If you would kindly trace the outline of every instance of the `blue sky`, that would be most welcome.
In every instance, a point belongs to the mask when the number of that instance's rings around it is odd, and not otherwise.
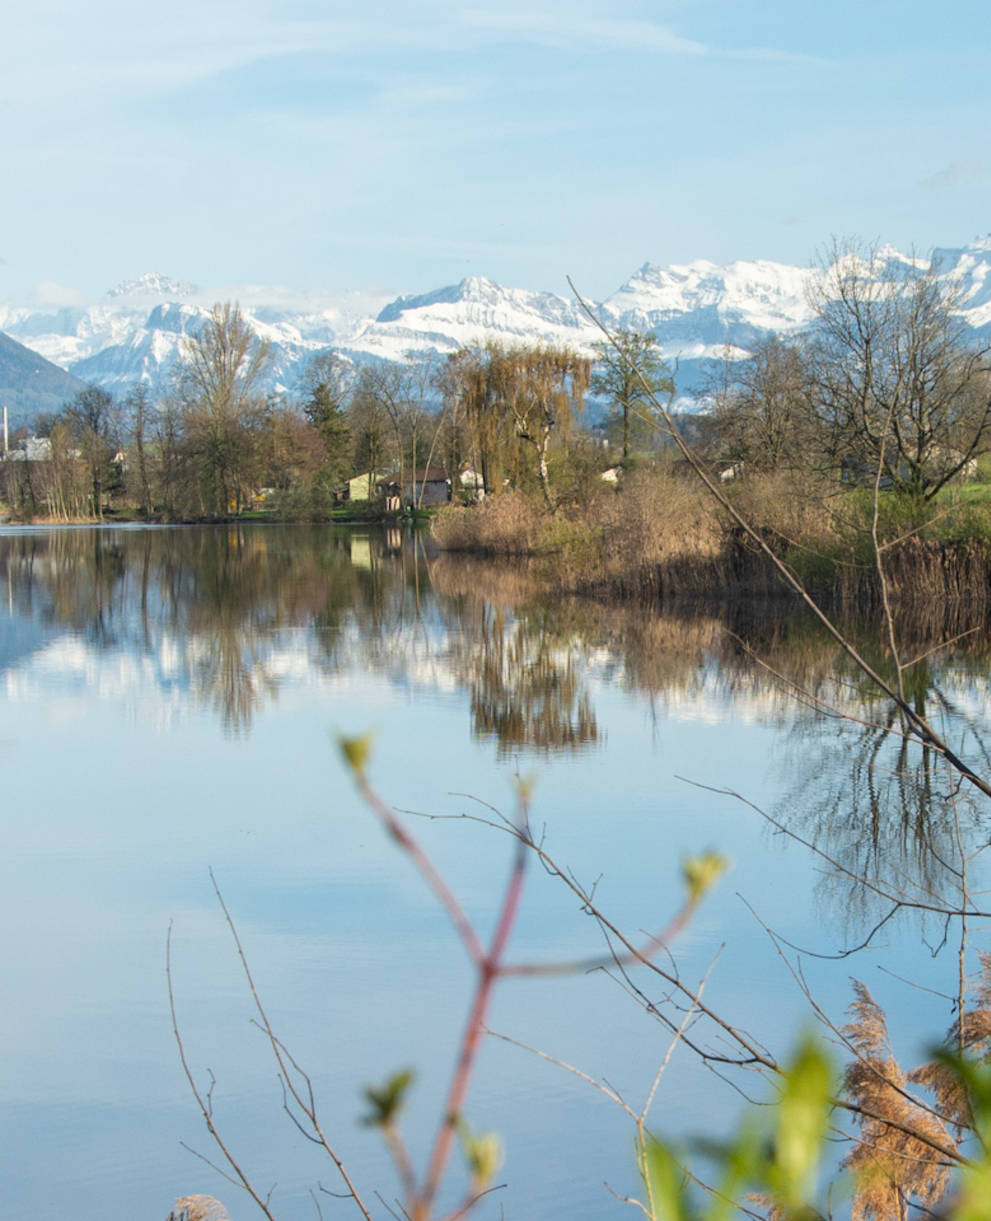
[[[641,264],[762,257],[806,265],[833,234],[891,241],[902,248],[959,245],[991,229],[989,18],[985,6],[951,0],[935,9],[912,0],[839,0],[830,7],[805,0],[585,0],[460,4],[440,1],[176,0],[156,7],[125,0],[38,0],[0,19],[0,302],[88,299],[121,280],[154,270],[209,287],[255,283],[334,292],[372,287],[391,293],[425,291],[475,273],[509,285],[566,292],[569,273],[588,296],[607,296]]]

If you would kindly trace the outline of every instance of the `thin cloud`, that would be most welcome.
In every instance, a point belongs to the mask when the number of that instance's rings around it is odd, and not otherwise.
[[[53,281],[40,281],[33,286],[29,295],[30,304],[38,306],[59,307],[81,305],[86,303],[84,296],[72,287]]]
[[[618,17],[583,17],[572,14],[564,21],[559,14],[519,10],[494,12],[477,10],[467,10],[463,17],[464,24],[470,28],[514,35],[532,41],[559,46],[579,44],[607,45],[617,48],[654,50],[672,54],[705,55],[711,52],[706,44],[681,37],[668,27],[649,21]]]
[[[921,180],[920,185],[926,190],[947,190],[970,186],[986,184],[991,176],[991,168],[983,162],[973,159],[957,159],[935,173]]]
[[[480,31],[494,32],[552,46],[605,46],[617,50],[652,51],[667,55],[781,62],[819,62],[818,57],[767,47],[726,48],[682,36],[669,26],[649,20],[617,16],[579,15],[570,10],[565,17],[558,11],[504,10],[497,12],[472,8],[461,15],[464,26]]]
[[[55,110],[77,96],[91,105],[174,90],[275,57],[317,53],[340,58],[387,50],[431,53],[478,48],[495,39],[560,47],[601,47],[616,51],[646,51],[671,56],[794,61],[795,55],[766,48],[723,48],[686,37],[662,22],[614,13],[597,0],[582,7],[545,0],[535,10],[471,8],[452,13],[447,3],[425,3],[413,14],[393,0],[372,3],[363,12],[327,15],[319,5],[303,0],[285,15],[261,0],[175,0],[165,8],[144,8],[137,20],[128,0],[95,0],[86,6],[67,9],[55,0],[40,0],[17,18],[16,36],[0,46],[0,71],[10,92],[34,99],[34,105]]]
[[[432,82],[411,82],[388,87],[380,92],[377,101],[379,106],[386,109],[417,109],[422,107],[443,106],[460,103],[466,103],[479,96],[481,91],[477,83],[468,84],[462,83],[439,84]]]

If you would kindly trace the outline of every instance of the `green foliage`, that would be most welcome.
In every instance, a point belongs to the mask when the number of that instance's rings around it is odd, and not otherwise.
[[[877,496],[877,525],[879,538],[882,542],[891,540],[911,532],[922,530],[936,518],[937,506],[909,492],[884,488]],[[870,540],[874,510],[874,493],[872,488],[860,488],[851,491],[845,502],[845,515],[848,527],[859,538],[865,539],[871,555],[873,550]]]
[[[827,550],[813,549],[808,547],[794,546],[786,547],[782,554],[782,558],[803,585],[812,590],[816,590],[832,586],[838,577],[846,554],[833,545]]]
[[[718,880],[728,867],[728,860],[717,852],[710,850],[696,856],[685,858],[682,865],[682,874],[691,902],[698,903]]]
[[[501,1138],[495,1133],[473,1133],[466,1120],[460,1118],[458,1122],[458,1133],[469,1171],[472,1191],[475,1194],[485,1190],[501,1167],[504,1159],[504,1152]]]
[[[599,528],[587,522],[572,520],[566,516],[548,516],[541,521],[539,535],[534,545],[534,552],[538,555],[558,555],[573,561],[579,561],[584,556],[595,556],[598,552],[597,542],[601,532]]]
[[[777,1104],[759,1117],[751,1113],[743,1118],[734,1137],[724,1144],[696,1142],[696,1149],[716,1165],[719,1178],[702,1205],[692,1183],[700,1180],[686,1169],[684,1159],[671,1145],[649,1135],[637,1153],[646,1195],[644,1208],[651,1221],[721,1221],[737,1214],[736,1205],[745,1196],[760,1203],[772,1214],[797,1220],[814,1216],[821,1161],[831,1112],[832,1072],[828,1057],[812,1038],[804,1038],[781,1075],[781,1087]]]
[[[807,1037],[801,1044],[786,1074],[779,1104],[774,1157],[768,1166],[768,1184],[774,1197],[790,1210],[798,1210],[812,1197],[817,1183],[821,1151],[826,1134],[830,1107],[831,1073],[829,1064],[821,1049]]]
[[[616,460],[608,458],[608,451],[579,435],[566,447],[551,452],[548,457],[548,468],[549,480],[555,491],[555,500],[558,508],[569,513],[578,510],[592,511],[597,502],[614,493],[614,487],[601,479],[603,468]]]
[[[973,1126],[985,1155],[965,1165],[961,1173],[959,1195],[952,1213],[953,1221],[991,1221],[991,1064],[979,1062],[944,1050],[937,1050],[934,1058],[941,1063],[964,1088],[973,1120]]]
[[[303,413],[316,429],[324,445],[326,460],[323,470],[327,482],[333,486],[343,484],[351,472],[353,446],[351,429],[334,387],[325,382],[320,382],[312,388],[309,398],[303,403]]]
[[[652,1221],[686,1221],[692,1215],[688,1208],[688,1201],[684,1190],[685,1174],[672,1149],[648,1134],[643,1148],[638,1150],[647,1197],[645,1212]]]
[[[368,1086],[363,1089],[363,1094],[371,1109],[360,1121],[366,1126],[383,1127],[393,1124],[400,1114],[408,1092],[415,1079],[415,1075],[412,1070],[406,1069],[393,1074],[381,1087]]]
[[[656,346],[656,337],[650,332],[616,331],[612,343],[601,342],[595,345],[597,370],[592,376],[591,387],[593,393],[609,398],[612,410],[606,421],[607,430],[621,442],[624,461],[628,459],[632,448],[655,448],[658,440],[659,417],[652,398],[666,400],[674,394],[674,385],[669,372]]]
[[[589,383],[591,362],[566,348],[510,346],[490,343],[480,348],[465,349],[450,356],[443,374],[444,394],[458,406],[467,427],[470,452],[485,480],[486,493],[494,491],[508,478],[514,487],[525,490],[530,482],[540,490],[546,505],[551,506],[549,463],[552,448],[566,446],[575,417],[580,413]]]
[[[345,761],[356,776],[363,776],[370,756],[373,739],[371,733],[356,737],[338,736],[338,745]]]

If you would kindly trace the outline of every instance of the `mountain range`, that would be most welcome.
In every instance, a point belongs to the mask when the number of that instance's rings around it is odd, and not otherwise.
[[[11,407],[13,421],[70,398],[82,383],[93,383],[119,395],[141,380],[154,392],[165,387],[185,337],[198,331],[216,300],[237,299],[249,324],[272,345],[267,390],[292,390],[307,360],[329,347],[356,361],[396,360],[413,355],[446,354],[477,341],[562,344],[587,351],[601,336],[573,296],[504,287],[484,277],[468,277],[456,285],[394,299],[355,294],[339,296],[251,286],[214,292],[160,275],[145,275],[118,285],[93,304],[54,308],[0,305],[0,401]],[[729,355],[744,356],[761,337],[799,332],[812,318],[806,294],[817,271],[769,261],[735,262],[724,266],[698,260],[665,268],[647,262],[609,297],[589,305],[608,328],[653,331],[666,360],[677,363],[679,394],[689,393],[707,362]],[[959,248],[934,250],[931,258],[960,291],[962,317],[978,333],[991,333],[991,235]],[[894,270],[910,262],[910,257],[884,246],[879,257]]]

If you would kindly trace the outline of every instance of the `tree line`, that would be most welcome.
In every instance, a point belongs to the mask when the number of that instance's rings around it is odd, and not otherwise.
[[[709,452],[756,472],[789,471],[830,473],[855,483],[875,480],[921,505],[932,500],[952,479],[976,474],[976,460],[991,448],[991,350],[986,334],[975,333],[964,320],[962,289],[940,277],[939,267],[914,261],[890,268],[874,250],[849,244],[830,248],[808,299],[815,319],[806,331],[789,342],[773,336],[757,345],[748,361],[726,361],[704,390],[708,405],[705,442]]]
[[[389,471],[399,486],[412,484],[414,502],[420,500],[425,468],[441,468],[450,479],[467,466],[479,472],[487,492],[507,484],[540,491],[552,503],[550,468],[557,454],[567,451],[590,383],[592,361],[565,348],[483,345],[462,349],[446,359],[412,353],[404,360],[356,365],[331,349],[313,356],[290,392],[266,395],[261,387],[270,359],[269,344],[253,332],[236,304],[216,304],[201,331],[186,340],[168,391],[155,400],[141,383],[119,399],[98,386],[87,387],[55,414],[36,418],[34,432],[44,443],[28,448],[25,435],[19,453],[35,460],[3,463],[0,496],[19,512],[63,518],[102,517],[109,507],[125,507],[148,519],[191,520],[239,515],[265,490],[267,500],[289,516],[318,517],[328,514],[351,476]]]
[[[2,463],[0,495],[18,514],[100,519],[109,505],[158,521],[215,519],[239,514],[263,498],[287,517],[326,518],[353,475],[389,473],[413,505],[421,501],[427,468],[440,469],[459,491],[457,474],[468,467],[486,494],[508,487],[533,495],[535,509],[559,509],[588,496],[606,467],[628,468],[643,458],[671,452],[658,403],[673,400],[675,383],[651,333],[621,332],[594,347],[594,358],[562,347],[489,344],[468,346],[444,358],[411,354],[402,361],[356,364],[330,349],[313,357],[291,390],[275,395],[261,390],[271,352],[234,304],[217,304],[199,333],[186,339],[168,392],[154,400],[142,384],[117,400],[102,388],[86,387],[57,414],[36,420],[36,461]],[[876,251],[849,245],[830,250],[809,297],[814,322],[799,336],[761,340],[745,360],[730,352],[697,393],[697,415],[683,418],[704,458],[731,477],[776,472],[818,474],[855,483],[876,479],[923,506],[949,482],[974,473],[977,459],[991,448],[991,346],[964,322],[960,290],[925,263],[884,264]],[[606,406],[602,423],[590,431],[582,409],[590,392]]]

